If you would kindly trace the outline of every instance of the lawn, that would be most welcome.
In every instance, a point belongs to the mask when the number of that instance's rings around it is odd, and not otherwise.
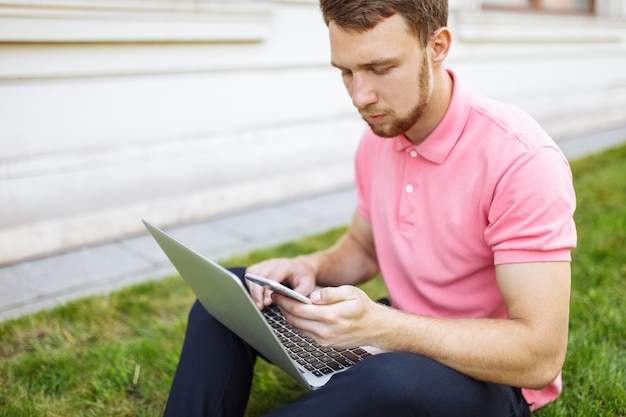
[[[157,416],[161,413],[176,365],[184,331],[187,311],[194,297],[178,276],[123,289],[107,296],[82,299],[54,309],[0,323],[0,416]],[[559,399],[534,414],[541,417],[572,416],[626,416],[626,164],[626,146],[572,162],[578,199],[576,218],[580,243],[573,253],[573,282],[569,347],[564,369],[564,393]],[[246,416],[256,416],[299,395],[303,390],[281,371],[259,360],[255,374],[255,384]],[[337,229],[276,247],[256,251],[241,257],[224,261],[226,265],[247,264],[273,256],[291,256],[329,246],[344,230]],[[384,294],[384,286],[377,280],[367,284],[365,289],[373,298]]]

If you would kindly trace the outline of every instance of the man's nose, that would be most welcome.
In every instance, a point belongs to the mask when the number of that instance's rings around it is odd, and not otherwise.
[[[366,78],[362,75],[357,75],[353,75],[352,84],[351,96],[353,104],[359,110],[363,109],[377,101],[377,96],[371,83],[367,82]]]

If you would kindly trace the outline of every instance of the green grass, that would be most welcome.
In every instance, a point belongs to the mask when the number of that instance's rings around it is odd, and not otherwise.
[[[187,312],[193,300],[192,294],[177,276],[124,289],[108,296],[82,299],[55,309],[0,323],[0,416],[155,416],[161,413],[176,365],[185,327]],[[569,349],[564,368],[564,393],[557,401],[535,413],[539,417],[574,416],[626,416],[626,183],[626,146],[577,161],[572,164],[578,197],[577,223],[580,243],[573,253],[573,283]],[[260,360],[255,370],[255,382],[247,416],[257,416],[301,394],[303,390],[281,371]],[[258,251],[227,261],[228,265],[247,264],[271,257],[296,255],[329,246],[344,230],[338,229],[276,247]],[[365,287],[373,299],[386,291],[379,279]]]

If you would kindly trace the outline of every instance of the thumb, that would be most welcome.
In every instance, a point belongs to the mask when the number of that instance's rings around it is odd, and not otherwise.
[[[340,287],[326,287],[315,291],[311,293],[310,298],[314,304],[319,305],[324,305],[333,304],[355,298],[354,297],[354,287],[348,286],[342,286]]]

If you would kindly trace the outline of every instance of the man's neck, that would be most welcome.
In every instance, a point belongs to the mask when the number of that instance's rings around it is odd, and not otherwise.
[[[434,73],[434,89],[428,105],[423,115],[417,123],[405,133],[405,137],[414,144],[418,145],[427,139],[430,134],[435,130],[444,117],[450,104],[454,87],[452,78],[445,68],[442,68]]]

